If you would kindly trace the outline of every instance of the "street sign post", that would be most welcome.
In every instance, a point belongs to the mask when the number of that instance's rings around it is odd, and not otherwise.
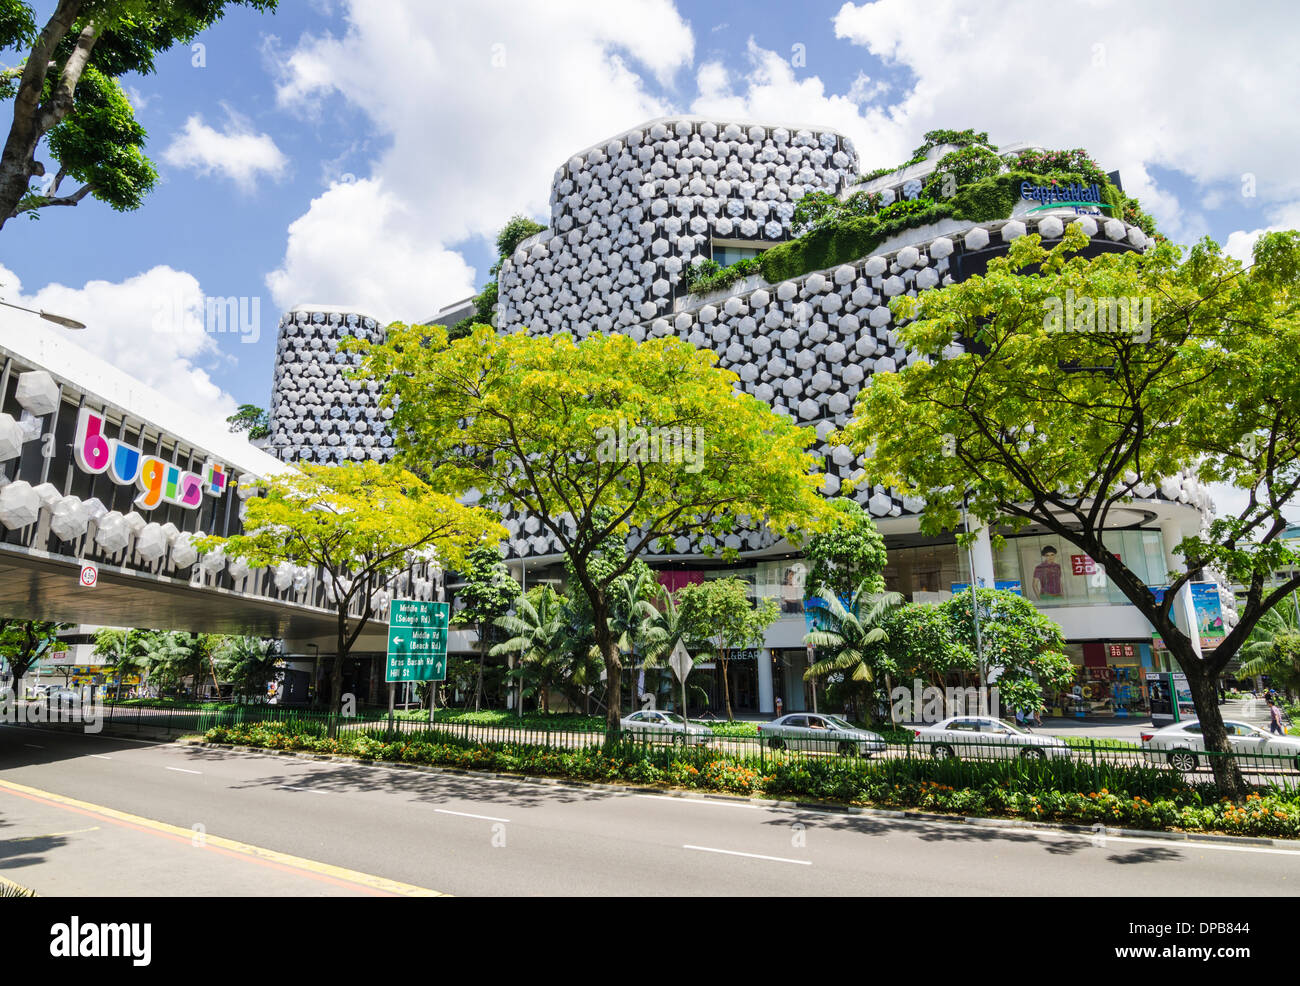
[[[682,706],[681,713],[684,720],[688,720],[687,709],[686,679],[694,663],[683,643],[679,638],[670,656],[669,662],[681,685],[682,697]]]
[[[385,682],[442,681],[446,679],[446,663],[449,611],[448,603],[394,599],[390,605]]]

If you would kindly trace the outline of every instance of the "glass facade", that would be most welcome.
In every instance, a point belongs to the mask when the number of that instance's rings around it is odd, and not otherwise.
[[[952,584],[969,581],[969,569],[967,552],[958,549],[956,544],[906,547],[889,550],[884,576],[887,590],[901,593],[909,602],[939,602],[950,598]]]
[[[1027,536],[1007,539],[1002,549],[993,551],[995,580],[1021,581],[1023,594],[1039,608],[1062,606],[1112,605],[1128,603],[1126,598],[1111,582],[1102,568],[1079,549],[1052,536]],[[1108,532],[1103,541],[1132,571],[1148,585],[1161,585],[1168,581],[1161,534],[1157,531],[1124,530]]]

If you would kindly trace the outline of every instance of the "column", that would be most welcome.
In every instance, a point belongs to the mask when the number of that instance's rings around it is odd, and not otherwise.
[[[1199,634],[1193,606],[1190,583],[1185,583],[1177,594],[1173,607],[1176,623],[1190,637],[1194,650],[1198,657],[1202,656]],[[1185,535],[1180,524],[1175,520],[1162,520],[1159,525],[1166,559],[1167,570],[1180,574],[1186,570],[1185,562],[1181,554],[1177,554],[1173,551]]]
[[[771,714],[775,712],[772,675],[773,659],[771,648],[759,648],[757,663],[757,674],[759,697],[759,711],[764,714]]]
[[[972,555],[973,573],[975,583],[979,588],[995,588],[994,562],[988,525],[982,524],[976,536],[976,540],[970,550]]]

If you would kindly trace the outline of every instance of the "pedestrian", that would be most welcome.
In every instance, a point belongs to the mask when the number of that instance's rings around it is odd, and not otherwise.
[[[1271,696],[1268,699],[1270,719],[1270,732],[1275,734],[1282,735],[1286,734],[1282,722],[1282,712],[1280,706],[1274,702]]]
[[[781,697],[778,695],[775,699],[775,714],[778,719],[782,716],[783,702]]]

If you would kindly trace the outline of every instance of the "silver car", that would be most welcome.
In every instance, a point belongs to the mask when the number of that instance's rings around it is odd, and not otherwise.
[[[954,757],[972,759],[982,758],[1005,759],[1019,756],[1026,759],[1067,758],[1071,755],[1070,747],[1058,738],[1028,732],[1008,721],[986,716],[955,716],[915,729],[914,744],[927,749],[933,758],[940,759]]]
[[[1149,759],[1167,761],[1174,769],[1185,772],[1195,770],[1199,762],[1198,753],[1204,753],[1206,746],[1199,720],[1190,720],[1140,734]],[[1300,737],[1274,734],[1255,726],[1238,721],[1225,721],[1224,725],[1234,752],[1278,759],[1274,760],[1254,761],[1265,766],[1292,766],[1300,770]],[[1242,766],[1249,769],[1251,761],[1243,761]]]
[[[679,714],[657,710],[642,710],[621,718],[622,730],[633,738],[648,742],[667,742],[677,745],[707,745],[714,736],[712,730],[702,724],[685,721]]]
[[[885,740],[877,733],[856,727],[842,719],[832,715],[803,712],[788,714],[768,723],[758,725],[759,736],[773,749],[787,748],[867,756],[887,750]]]

